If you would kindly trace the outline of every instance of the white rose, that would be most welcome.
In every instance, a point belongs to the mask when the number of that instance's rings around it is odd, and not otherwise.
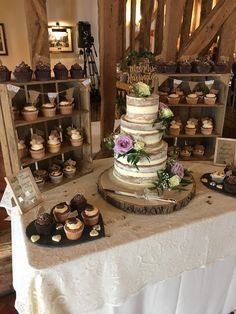
[[[151,95],[150,87],[146,84],[142,82],[137,82],[139,83],[134,84],[133,88],[136,95],[137,94],[140,96],[144,96],[142,97],[149,96]]]
[[[142,141],[136,140],[138,141],[135,141],[134,145],[134,149],[138,151],[143,150],[145,145]]]
[[[161,109],[160,113],[160,117],[166,119],[170,118],[174,116],[172,111],[168,108],[164,108],[162,109]]]
[[[172,188],[179,185],[181,181],[181,178],[177,175],[172,176],[169,180],[169,184],[170,188]]]

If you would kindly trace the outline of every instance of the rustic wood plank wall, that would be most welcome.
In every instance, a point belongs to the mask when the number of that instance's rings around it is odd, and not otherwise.
[[[33,69],[35,68],[35,65],[39,56],[43,57],[43,60],[47,60],[50,61],[49,45],[48,40],[48,22],[46,8],[46,0],[25,0],[25,8],[27,20],[27,24],[29,40],[29,44],[31,57],[31,61]]]

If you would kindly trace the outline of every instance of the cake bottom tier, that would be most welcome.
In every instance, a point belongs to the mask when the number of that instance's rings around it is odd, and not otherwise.
[[[119,180],[127,184],[137,185],[145,187],[149,187],[153,186],[153,182],[157,179],[157,170],[165,169],[167,157],[167,147],[168,147],[167,143],[163,142],[162,150],[155,154],[150,155],[150,160],[143,158],[138,162],[137,167],[127,162],[127,157],[121,157],[117,158],[115,155],[114,160],[114,166],[113,175]]]

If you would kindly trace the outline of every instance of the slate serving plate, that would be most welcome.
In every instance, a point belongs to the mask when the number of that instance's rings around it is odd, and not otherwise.
[[[56,230],[56,224],[51,234],[47,236],[43,235],[40,235],[40,239],[38,241],[34,242],[30,240],[32,235],[36,235],[38,234],[36,230],[34,222],[35,222],[35,220],[30,223],[26,228],[26,235],[30,241],[31,243],[42,246],[49,247],[62,247],[75,245],[96,240],[105,237],[105,233],[103,219],[101,215],[100,213],[99,218],[97,225],[100,225],[101,230],[97,232],[99,233],[99,235],[94,237],[90,236],[90,232],[93,228],[93,226],[88,226],[84,225],[84,229],[81,237],[77,240],[68,240],[66,236],[63,228],[59,230]],[[61,234],[61,238],[60,242],[57,242],[52,240],[52,236],[57,234]],[[77,217],[80,218],[82,217]]]
[[[214,191],[216,191],[229,196],[236,197],[236,193],[230,193],[224,190],[223,183],[221,183],[219,184],[214,182],[211,177],[211,173],[207,173],[201,176],[201,180],[202,184],[203,184],[210,189]],[[218,187],[221,186],[222,186],[222,189]],[[207,180],[207,182],[204,181]]]

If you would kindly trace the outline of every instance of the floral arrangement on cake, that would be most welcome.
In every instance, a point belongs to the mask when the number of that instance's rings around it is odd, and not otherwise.
[[[150,86],[142,82],[138,82],[134,84],[133,83],[131,90],[133,94],[137,97],[147,97],[151,95],[151,90]]]
[[[157,178],[155,182],[154,183],[155,188],[160,192],[164,191],[165,190],[176,190],[181,191],[185,190],[186,186],[192,183],[192,181],[190,177],[190,171],[184,168],[184,166],[178,161],[174,159],[167,159],[166,168],[157,171]]]
[[[149,160],[150,159],[148,154],[145,150],[145,144],[143,141],[139,140],[134,140],[131,135],[123,134],[119,134],[113,133],[108,137],[104,139],[105,145],[109,150],[113,150],[114,154],[115,154],[119,157],[117,158],[124,157],[122,158],[127,157],[127,161],[133,165],[138,169],[137,163],[139,162],[142,157],[143,157]]]

